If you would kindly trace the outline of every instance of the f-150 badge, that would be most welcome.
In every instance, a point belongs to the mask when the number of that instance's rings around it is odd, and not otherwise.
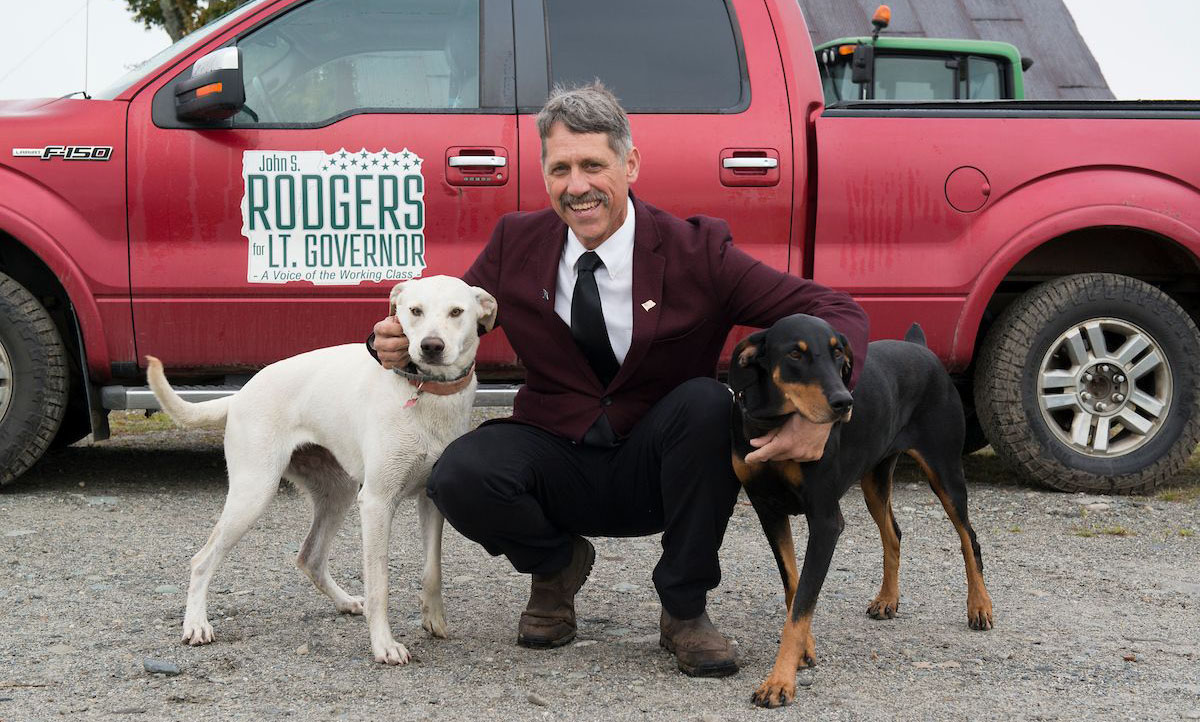
[[[62,158],[69,161],[107,161],[111,159],[113,150],[112,146],[70,145],[51,145],[41,148],[12,148],[12,157],[37,157],[44,161],[54,158]]]
[[[420,276],[425,266],[425,213],[422,159],[406,148],[394,153],[388,149],[349,151],[345,149],[329,154],[322,151],[243,151],[242,233],[248,240],[248,283],[283,283],[302,280],[317,285],[356,285],[364,281],[406,280]]]

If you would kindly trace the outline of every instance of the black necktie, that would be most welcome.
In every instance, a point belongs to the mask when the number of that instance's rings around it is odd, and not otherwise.
[[[594,251],[587,251],[579,259],[577,265],[577,278],[571,305],[571,331],[573,337],[603,385],[607,387],[617,373],[619,366],[611,346],[605,322],[598,288],[594,271],[604,263]]]

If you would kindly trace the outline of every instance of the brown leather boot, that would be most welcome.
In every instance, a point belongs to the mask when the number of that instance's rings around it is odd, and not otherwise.
[[[532,574],[531,593],[527,607],[520,617],[517,643],[521,646],[540,649],[555,648],[571,642],[576,636],[576,624],[574,597],[586,580],[592,568],[595,558],[594,546],[583,537],[575,536],[572,540],[572,557],[567,566],[555,574],[547,575]]]
[[[723,677],[735,674],[738,670],[735,653],[729,642],[714,626],[705,612],[695,618],[687,620],[675,619],[663,608],[660,620],[660,645],[675,655],[679,669],[691,677]]]

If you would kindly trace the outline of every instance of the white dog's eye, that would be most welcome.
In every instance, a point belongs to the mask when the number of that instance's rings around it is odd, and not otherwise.
[[[460,308],[454,308],[449,312],[450,317],[454,318],[462,315],[464,309]]]
[[[423,315],[423,310],[419,307],[411,307],[410,310],[410,314],[416,317],[419,317]]]

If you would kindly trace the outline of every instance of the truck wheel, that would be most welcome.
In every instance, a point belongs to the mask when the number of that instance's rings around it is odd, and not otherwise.
[[[55,437],[66,406],[68,385],[67,359],[59,334],[47,311],[26,289],[7,275],[0,273],[0,484],[7,484],[29,469],[40,457]]]
[[[986,337],[976,370],[976,407],[982,426],[997,453],[1035,481],[1057,490],[1111,493],[1146,493],[1181,470],[1200,440],[1200,421],[1196,414],[1200,380],[1195,359],[1200,358],[1200,333],[1188,314],[1165,293],[1139,280],[1114,274],[1083,274],[1060,278],[1030,290],[1005,310]]]

